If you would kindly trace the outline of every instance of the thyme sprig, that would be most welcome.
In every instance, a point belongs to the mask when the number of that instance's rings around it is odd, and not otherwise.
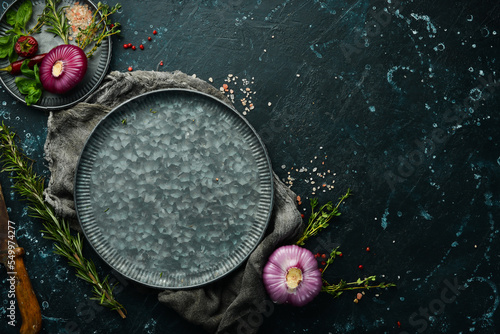
[[[342,214],[339,211],[339,207],[343,201],[349,197],[352,194],[349,188],[346,193],[338,199],[340,200],[335,207],[331,201],[323,205],[316,212],[315,210],[318,205],[318,201],[317,198],[312,198],[310,201],[311,209],[311,213],[309,219],[308,224],[301,237],[296,243],[296,245],[303,246],[306,240],[313,236],[317,235],[319,231],[323,230],[329,226],[329,221],[333,218]]]
[[[40,33],[42,28],[45,24],[45,19],[46,19],[42,11],[42,15],[39,15],[37,19],[37,23],[28,31],[28,35],[32,35],[35,34]]]
[[[334,296],[335,298],[340,296],[344,291],[362,289],[368,290],[374,288],[381,288],[383,289],[396,286],[394,283],[388,283],[382,282],[375,285],[369,285],[376,280],[376,276],[370,276],[363,279],[358,278],[357,282],[347,282],[342,280],[337,284],[330,284],[323,278],[323,286],[321,291],[328,293]],[[332,251],[322,271],[322,278],[324,276],[325,272],[329,265],[333,263],[337,256],[343,253],[338,250],[340,248],[336,246]]]
[[[335,247],[330,254],[330,256],[326,262],[325,266],[323,267],[322,274],[324,274],[324,273],[330,264],[332,264],[336,257],[341,255],[343,253],[339,251],[338,252],[339,247]]]
[[[67,258],[70,265],[75,268],[77,276],[92,285],[94,295],[91,299],[96,300],[102,305],[118,312],[122,318],[126,317],[124,307],[113,297],[113,290],[115,286],[110,284],[107,276],[103,279],[99,278],[95,265],[91,260],[87,260],[83,255],[83,240],[79,233],[73,235],[70,230],[69,223],[62,219],[57,218],[53,208],[44,201],[43,196],[45,180],[34,172],[32,164],[20,150],[15,142],[15,133],[2,123],[0,127],[0,160],[4,165],[3,171],[12,174],[15,181],[14,188],[19,194],[27,200],[30,216],[43,220],[43,233],[45,238],[55,241],[55,253]]]
[[[354,282],[347,282],[342,280],[337,284],[332,284],[328,283],[324,278],[323,281],[323,286],[321,291],[329,294],[337,298],[345,291],[362,289],[367,290],[376,288],[380,288],[384,289],[389,287],[393,287],[397,286],[393,283],[388,283],[382,282],[375,285],[370,285],[370,283],[376,281],[376,276],[370,276],[363,279],[358,278],[358,280]]]
[[[84,29],[80,29],[76,37],[77,45],[83,50],[88,47],[91,43],[95,43],[93,47],[87,54],[87,57],[90,58],[96,50],[102,43],[103,40],[109,36],[117,34],[121,31],[119,30],[120,24],[116,22],[112,23],[110,19],[111,15],[118,11],[122,6],[118,3],[112,7],[106,4],[99,2],[97,5],[97,9],[93,15],[90,24]]]
[[[64,44],[69,44],[69,25],[66,17],[64,13],[66,6],[59,8],[58,7],[61,0],[46,0],[44,11],[42,13],[43,20],[44,24],[51,27],[45,31],[50,32],[58,36],[63,40]]]
[[[334,206],[331,201],[323,205],[317,209],[318,205],[318,200],[315,198],[310,199],[311,211],[307,226],[302,235],[296,243],[296,245],[303,246],[306,240],[313,236],[317,235],[320,231],[328,227],[331,220],[335,217],[340,216],[339,207],[348,197],[352,195],[350,188],[348,188],[347,192],[339,198],[338,203]],[[367,290],[375,288],[379,288],[383,289],[396,286],[394,283],[387,283],[383,282],[376,284],[376,276],[370,276],[363,279],[359,278],[354,282],[347,282],[341,279],[338,284],[330,284],[324,277],[325,271],[334,261],[338,256],[342,256],[342,252],[337,247],[332,250],[321,271],[323,285],[320,291],[333,295],[335,299],[340,296],[344,291],[363,289]],[[356,303],[359,299],[354,299]]]

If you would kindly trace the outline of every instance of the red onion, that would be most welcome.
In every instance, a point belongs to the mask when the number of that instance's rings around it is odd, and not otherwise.
[[[321,290],[322,284],[322,277],[318,267],[317,261],[312,253],[307,249],[294,245],[288,245],[279,248],[273,252],[263,270],[263,281],[269,295],[274,302],[280,304],[285,303],[289,303],[295,306],[302,306],[308,303],[316,297]]]
[[[40,80],[45,90],[57,94],[63,94],[74,88],[83,78],[87,69],[87,58],[83,50],[75,45],[63,44],[54,48],[46,55],[39,68]]]

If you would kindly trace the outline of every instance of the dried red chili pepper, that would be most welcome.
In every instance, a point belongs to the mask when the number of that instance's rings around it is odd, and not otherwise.
[[[11,64],[4,68],[0,68],[0,71],[6,71],[13,75],[16,75],[21,73],[21,67],[22,63],[27,59],[22,59],[24,60],[19,60],[15,62],[11,63]],[[28,64],[28,67],[32,69],[33,68],[35,64],[40,64],[46,55],[46,53],[42,54],[40,54],[35,56],[31,58]]]
[[[30,36],[23,36],[19,37],[14,47],[17,54],[22,57],[26,57],[28,58],[34,56],[38,50],[38,43],[34,37]]]

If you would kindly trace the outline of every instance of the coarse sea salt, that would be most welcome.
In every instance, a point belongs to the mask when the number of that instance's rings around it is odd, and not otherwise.
[[[72,40],[78,35],[79,31],[87,28],[91,22],[93,15],[87,4],[83,4],[83,5],[77,2],[75,4],[65,9],[65,14],[71,29],[69,30],[70,34],[69,40]]]

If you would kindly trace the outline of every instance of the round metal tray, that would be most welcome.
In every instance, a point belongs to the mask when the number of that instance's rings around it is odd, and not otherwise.
[[[175,289],[199,286],[212,282],[226,275],[242,264],[261,240],[271,215],[273,202],[273,181],[271,165],[263,143],[249,123],[231,107],[208,95],[189,90],[166,89],[140,95],[117,107],[98,124],[90,136],[81,154],[75,176],[75,197],[76,209],[83,232],[94,249],[111,267],[126,277],[150,287]]]

